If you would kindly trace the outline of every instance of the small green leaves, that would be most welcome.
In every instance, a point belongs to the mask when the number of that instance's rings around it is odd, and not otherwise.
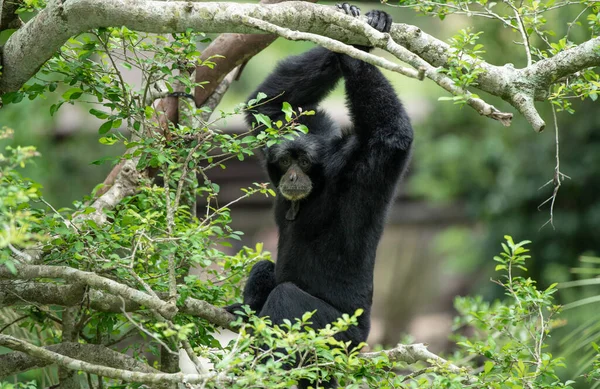
[[[97,132],[101,135],[105,134],[112,129],[113,125],[113,121],[111,120],[102,124]]]
[[[62,94],[62,98],[67,101],[71,100],[75,100],[79,98],[83,93],[83,89],[76,87],[68,89],[68,90]]]
[[[110,136],[108,137],[102,137],[99,139],[99,143],[106,145],[112,145],[118,142],[119,140],[115,137]]]
[[[91,114],[99,119],[107,119],[109,116],[110,115],[102,111],[93,108],[89,110],[90,115]]]
[[[265,129],[269,129],[272,128],[271,121],[269,117],[263,114],[255,113],[253,115],[257,123],[264,125],[267,128]]]
[[[282,107],[282,112],[284,112],[285,116],[285,120],[288,122],[292,120],[293,115],[295,115],[295,110],[294,112],[291,106],[288,102],[283,102]]]
[[[264,100],[267,96],[265,93],[261,92],[260,92],[256,95],[258,96],[254,99],[249,100],[247,104],[249,108],[251,108],[257,105],[260,101]]]

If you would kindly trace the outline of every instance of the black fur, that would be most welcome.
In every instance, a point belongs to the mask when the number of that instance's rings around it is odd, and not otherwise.
[[[310,133],[265,150],[267,171],[276,188],[283,174],[276,160],[285,151],[307,153],[312,163],[308,174],[314,186],[308,197],[300,201],[298,214],[292,222],[285,217],[292,203],[280,195],[276,198],[275,217],[279,232],[278,252],[276,265],[263,260],[254,266],[244,292],[244,301],[261,316],[269,316],[276,325],[287,319],[299,318],[307,311],[317,310],[312,319],[314,328],[320,328],[340,317],[344,313],[353,314],[359,307],[364,310],[358,325],[338,338],[356,345],[366,340],[369,333],[373,286],[373,274],[376,249],[383,230],[386,212],[394,195],[395,189],[409,159],[413,133],[408,116],[390,84],[375,66],[319,47],[301,55],[284,60],[251,97],[262,91],[270,98],[284,94],[257,109],[274,119],[281,116],[282,101],[305,110],[315,109],[317,114],[302,118]],[[345,135],[326,113],[317,109],[317,105],[334,87],[341,77],[345,78],[347,100],[353,124],[350,135]],[[370,24],[381,31],[388,31],[392,20],[384,12],[374,11],[367,14]],[[227,308],[234,312],[239,304]]]

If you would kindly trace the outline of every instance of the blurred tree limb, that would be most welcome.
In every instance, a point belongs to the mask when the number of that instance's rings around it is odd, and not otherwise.
[[[22,0],[0,0],[0,32],[9,29],[16,29],[20,28],[23,24],[16,12],[19,7],[23,2]]]

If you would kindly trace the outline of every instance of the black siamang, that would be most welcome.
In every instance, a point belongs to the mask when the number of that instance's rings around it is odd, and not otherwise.
[[[275,325],[286,319],[300,318],[305,312],[317,310],[312,318],[313,328],[321,328],[337,319],[344,313],[352,314],[359,308],[364,309],[358,324],[338,337],[355,345],[366,340],[370,326],[370,310],[372,303],[374,262],[386,215],[398,182],[409,160],[413,134],[409,119],[392,86],[374,65],[320,47],[282,61],[276,69],[258,88],[252,97],[263,91],[271,100],[256,110],[274,119],[281,115],[282,102],[287,101],[294,107],[316,111],[315,116],[302,116],[302,121],[309,129],[309,133],[265,149],[266,168],[273,184],[278,190],[275,207],[275,217],[279,232],[277,262],[261,261],[253,266],[244,291],[244,303],[261,316],[269,316]],[[333,89],[342,76],[345,81],[345,88],[353,126],[349,129],[341,130],[327,114],[317,108],[318,103]],[[391,17],[382,11],[372,11],[366,14],[370,26],[388,33],[392,23]],[[344,4],[339,7],[349,14],[358,15],[357,7]],[[226,307],[231,312],[237,311],[241,303]],[[253,116],[249,114],[247,120],[252,123]]]

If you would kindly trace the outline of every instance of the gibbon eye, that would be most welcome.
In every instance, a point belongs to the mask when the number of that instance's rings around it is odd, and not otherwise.
[[[280,164],[283,168],[287,168],[291,165],[292,161],[290,156],[285,156],[281,158],[279,162]]]
[[[311,165],[310,161],[308,159],[304,158],[300,158],[299,160],[299,164],[302,169],[304,170],[308,169]]]

